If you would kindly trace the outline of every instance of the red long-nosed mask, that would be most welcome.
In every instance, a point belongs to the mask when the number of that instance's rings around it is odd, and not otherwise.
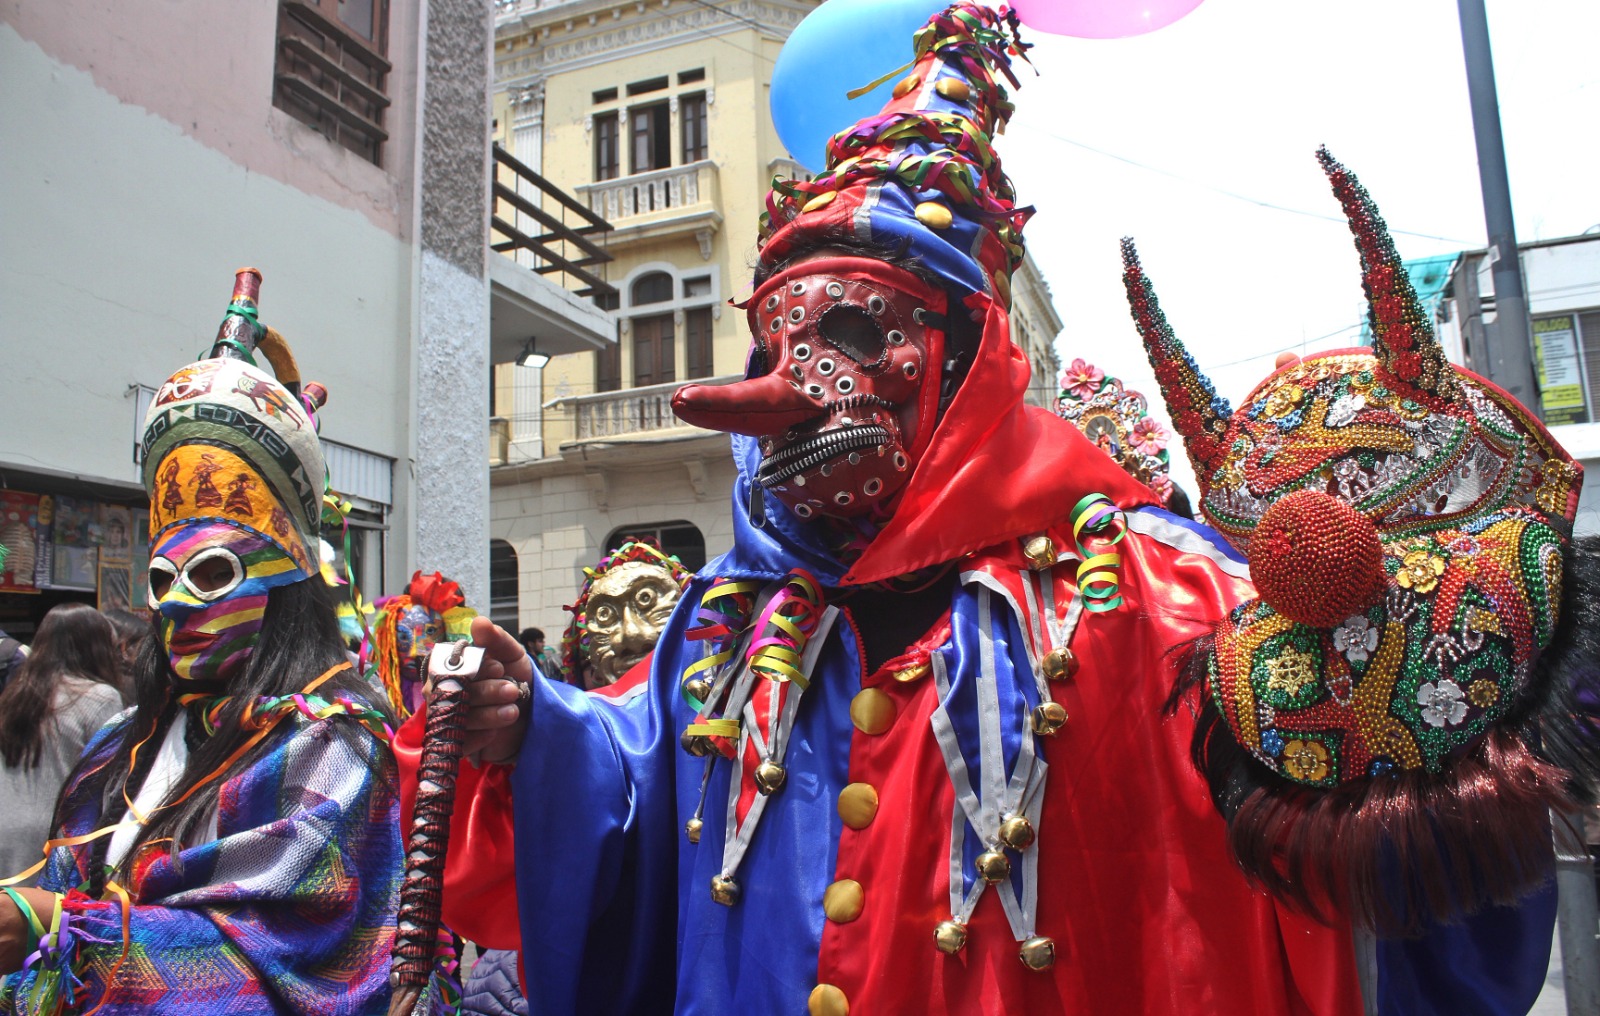
[[[870,258],[836,256],[805,261],[767,280],[745,306],[754,340],[747,380],[724,386],[686,385],[673,396],[673,411],[686,422],[711,429],[760,437],[763,456],[756,480],[801,517],[882,515],[903,487],[928,444],[936,418],[946,319],[946,294],[910,272]]]

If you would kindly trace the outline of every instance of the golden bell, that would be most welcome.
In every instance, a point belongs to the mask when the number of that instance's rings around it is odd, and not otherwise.
[[[1019,956],[1025,966],[1032,970],[1038,971],[1047,970],[1055,964],[1055,944],[1052,938],[1045,936],[1034,936],[1023,942],[1020,948]]]
[[[940,952],[949,955],[953,955],[961,951],[966,944],[968,936],[967,926],[952,919],[938,923],[934,931],[934,939],[936,947]]]
[[[684,683],[683,690],[688,696],[701,703],[705,703],[711,694],[712,686],[710,681],[702,678],[695,678]]]
[[[740,891],[739,886],[733,878],[719,874],[711,879],[711,896],[714,902],[726,906],[733,906],[738,902]]]
[[[714,749],[708,736],[693,734],[686,731],[680,737],[680,746],[689,754],[696,757],[705,757],[710,755]]]
[[[1025,541],[1023,551],[1033,570],[1043,570],[1053,567],[1057,560],[1056,548],[1050,537],[1045,534],[1039,534]]]
[[[1005,846],[1020,852],[1030,846],[1035,841],[1035,832],[1027,818],[1020,815],[1015,815],[1003,820],[997,836]]]
[[[902,79],[897,83],[892,91],[893,98],[897,99],[901,98],[919,86],[921,82],[921,75],[913,73]]]
[[[1066,724],[1068,718],[1065,708],[1057,702],[1044,702],[1033,710],[1031,716],[1031,723],[1034,733],[1043,736],[1053,736]]]
[[[703,828],[703,821],[697,817],[693,817],[686,822],[685,829],[688,840],[691,844],[699,844]]]
[[[761,762],[755,770],[753,778],[759,792],[764,795],[769,796],[775,793],[783,787],[786,777],[786,769],[781,765],[769,759]]]
[[[990,850],[982,853],[976,858],[975,865],[978,874],[987,882],[992,884],[1000,882],[1009,877],[1011,869],[1011,863],[1004,853],[998,850]]]
[[[942,78],[935,83],[935,90],[939,95],[954,102],[966,102],[970,96],[970,88],[966,81],[954,78]]]
[[[1052,650],[1046,654],[1040,662],[1040,667],[1043,674],[1048,680],[1055,681],[1065,680],[1074,674],[1077,668],[1077,662],[1075,656],[1070,649],[1063,647]]]
[[[942,230],[947,229],[953,224],[953,214],[947,206],[936,201],[927,201],[917,205],[915,209],[915,216],[923,224],[934,230]]]

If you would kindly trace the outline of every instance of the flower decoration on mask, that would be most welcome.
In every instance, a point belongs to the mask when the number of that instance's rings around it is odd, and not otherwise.
[[[150,497],[151,558],[146,602],[159,613],[174,673],[186,681],[225,681],[243,665],[260,632],[269,591],[318,574],[319,519],[326,478],[315,414],[327,392],[310,384],[302,396],[298,369],[281,335],[259,323],[256,312],[261,273],[245,268],[236,275],[234,293],[209,357],[179,369],[157,390],[143,428],[143,478]],[[254,366],[257,351],[269,359],[276,377]]]
[[[1251,844],[1281,821],[1320,823],[1315,833],[1296,832],[1295,855],[1286,862],[1270,849],[1240,855],[1250,873],[1270,887],[1305,897],[1307,882],[1354,884],[1358,920],[1405,925],[1438,906],[1438,898],[1405,900],[1400,915],[1374,891],[1378,851],[1350,847],[1399,836],[1406,856],[1437,857],[1434,837],[1492,827],[1502,838],[1473,863],[1441,873],[1460,901],[1515,898],[1529,877],[1521,859],[1542,833],[1545,810],[1567,800],[1562,778],[1509,718],[1553,700],[1534,678],[1537,662],[1557,638],[1562,584],[1582,471],[1535,417],[1498,387],[1447,362],[1374,204],[1352,174],[1323,150],[1318,155],[1348,218],[1360,258],[1375,346],[1317,354],[1272,373],[1234,413],[1184,351],[1164,316],[1130,242],[1124,241],[1125,280],[1134,318],[1201,485],[1200,510],[1247,557],[1259,597],[1236,608],[1208,639],[1202,660],[1211,718],[1282,783],[1268,782],[1231,816],[1236,843]],[[1234,778],[1221,752],[1201,750],[1217,792]],[[1344,804],[1324,808],[1296,791],[1341,789]],[[1402,828],[1394,817],[1409,808],[1427,813],[1426,821]],[[1590,764],[1576,756],[1560,763],[1581,769]]]
[[[402,718],[410,716],[423,706],[427,659],[437,642],[469,640],[471,623],[478,613],[467,606],[458,584],[443,577],[439,571],[425,576],[420,570],[415,572],[404,593],[377,601],[370,639],[362,645],[360,660],[362,669],[382,687],[392,709]]]
[[[1056,414],[1074,424],[1098,447],[1113,459],[1130,475],[1156,492],[1162,503],[1166,504],[1172,493],[1167,445],[1170,435],[1160,422],[1148,416],[1148,402],[1141,393],[1126,389],[1121,381],[1079,357],[1062,373],[1060,390],[1056,404]]]
[[[682,592],[692,576],[677,558],[642,540],[628,540],[605,556],[592,568],[585,568],[585,579],[576,602],[566,608],[572,616],[560,642],[563,666],[572,680],[579,680],[590,664],[594,687],[612,684],[648,655],[655,646]]]

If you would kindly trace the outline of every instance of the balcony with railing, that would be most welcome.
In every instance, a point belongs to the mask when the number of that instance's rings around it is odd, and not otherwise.
[[[491,183],[490,257],[491,309],[491,363],[507,363],[528,352],[550,355],[596,350],[616,341],[614,321],[596,305],[594,298],[615,295],[617,289],[605,277],[606,265],[613,259],[606,246],[612,224],[497,145],[493,147],[495,173]]]
[[[701,160],[685,165],[637,173],[609,180],[577,185],[574,190],[590,211],[612,224],[610,241],[613,246],[648,239],[656,239],[694,233],[703,233],[702,244],[707,244],[711,235],[720,227],[723,217],[718,210],[718,172],[716,162]]]
[[[673,429],[694,430],[677,418],[671,410],[671,397],[685,382],[675,382],[560,398],[545,404],[548,430],[551,416],[566,415],[570,422],[572,439],[580,442],[618,438],[631,439],[647,438]],[[695,383],[719,385],[741,380],[743,374],[695,379]]]

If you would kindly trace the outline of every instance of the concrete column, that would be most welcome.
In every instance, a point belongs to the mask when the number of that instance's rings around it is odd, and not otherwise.
[[[489,144],[492,21],[490,5],[478,0],[425,0],[419,82],[418,210],[414,331],[415,367],[415,568],[441,571],[460,583],[469,605],[485,613],[489,606],[489,487],[486,467],[489,408],[489,293],[486,268],[491,162]]]

